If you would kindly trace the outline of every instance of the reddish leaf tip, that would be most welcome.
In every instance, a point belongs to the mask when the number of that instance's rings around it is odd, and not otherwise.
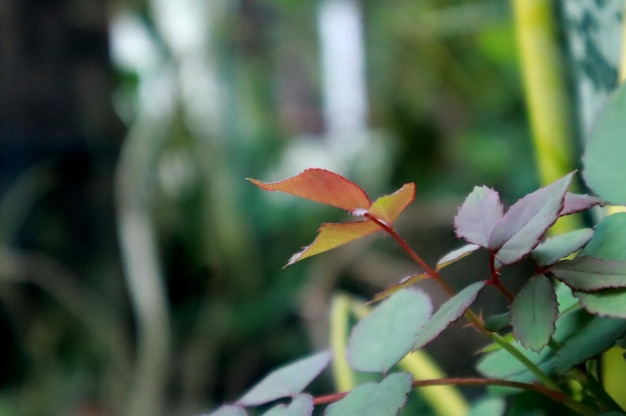
[[[370,207],[371,203],[367,195],[363,189],[343,176],[337,174],[324,169],[312,168],[306,170],[295,176],[280,181],[272,182],[264,182],[254,179],[247,179],[251,182],[262,189],[270,191],[278,191],[290,194],[306,199],[347,210],[349,213],[358,208],[367,209]]]

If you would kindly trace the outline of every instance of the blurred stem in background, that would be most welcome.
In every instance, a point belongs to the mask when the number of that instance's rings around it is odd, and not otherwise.
[[[565,81],[562,50],[557,40],[556,20],[554,14],[554,2],[546,0],[512,0],[514,18],[529,120],[531,127],[537,166],[542,186],[553,182],[575,168],[576,152],[576,141],[572,130],[570,101]],[[579,220],[572,215],[559,220],[553,228],[553,232],[560,233],[578,228]]]
[[[158,151],[167,136],[172,109],[164,104],[157,113],[141,108],[123,147],[117,173],[117,203],[119,238],[127,286],[137,323],[137,350],[128,397],[128,407],[125,413],[131,416],[146,416],[159,414],[164,405],[165,391],[171,356],[170,313],[168,305],[163,273],[156,243],[156,233],[151,211],[151,203],[154,197],[154,174],[153,169]]]

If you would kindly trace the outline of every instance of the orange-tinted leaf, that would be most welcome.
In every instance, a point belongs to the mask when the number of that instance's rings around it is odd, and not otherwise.
[[[311,245],[307,246],[301,251],[293,255],[285,267],[303,259],[332,249],[338,247],[347,243],[375,232],[381,230],[376,224],[370,221],[362,221],[358,222],[338,223],[326,223],[321,225],[316,238]]]
[[[383,196],[374,201],[368,211],[370,215],[382,220],[388,225],[392,225],[393,223],[404,209],[412,202],[415,197],[415,183],[409,183],[404,185],[398,190],[392,194]]]
[[[322,169],[308,169],[297,175],[281,181],[268,183],[259,181],[254,179],[247,179],[264,190],[285,192],[293,195],[343,209],[351,212],[356,209],[368,209],[371,204],[369,198],[362,188],[345,178],[332,172]]]
[[[420,281],[428,278],[428,274],[422,273],[423,274],[412,275],[407,277],[396,283],[386,286],[384,290],[376,294],[369,303],[375,303],[387,298],[396,292],[407,287],[411,286]]]

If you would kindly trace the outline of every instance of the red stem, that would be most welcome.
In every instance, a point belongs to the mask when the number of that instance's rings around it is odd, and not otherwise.
[[[416,263],[422,267],[424,271],[440,285],[447,293],[450,297],[454,297],[456,293],[453,288],[448,285],[441,277],[437,270],[430,267],[399,235],[393,228],[385,222],[366,212],[365,217],[376,224],[395,239],[400,246],[405,250]],[[486,334],[490,333],[484,327],[481,318],[474,313],[468,308],[465,313],[465,315],[472,323],[477,330]]]
[[[314,398],[313,403],[313,405],[319,405],[331,403],[338,401],[344,398],[349,392],[338,392],[340,393],[335,393],[322,396]]]
[[[495,267],[495,262],[496,260],[495,255],[492,251],[490,254],[490,267],[491,279],[488,283],[497,287],[509,301],[509,302],[513,302],[514,297],[510,291],[501,283],[499,276],[499,271]]]
[[[412,384],[413,388],[422,387],[446,385],[467,386],[496,386],[516,388],[529,391],[533,391],[543,395],[558,403],[562,403],[570,399],[568,396],[560,392],[548,388],[543,385],[518,382],[500,379],[491,379],[474,377],[462,378],[457,377],[453,378],[447,378],[428,380],[415,380]],[[350,392],[339,392],[314,398],[313,403],[315,405],[328,404],[342,399]]]
[[[419,256],[393,228],[385,222],[366,212],[365,217],[376,224],[395,239],[396,241],[422,269],[442,287],[450,296],[454,296],[455,294],[454,290],[442,279],[437,270],[432,268]]]

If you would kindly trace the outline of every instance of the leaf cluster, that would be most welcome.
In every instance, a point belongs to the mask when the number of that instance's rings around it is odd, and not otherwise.
[[[539,393],[581,415],[619,414],[623,411],[604,390],[590,362],[626,336],[626,213],[607,216],[597,226],[548,237],[549,229],[562,217],[601,206],[607,202],[626,204],[622,183],[626,170],[612,148],[624,149],[619,109],[626,110],[626,90],[622,87],[613,99],[585,153],[583,177],[599,197],[569,192],[576,171],[572,172],[552,183],[525,196],[506,209],[497,191],[485,186],[476,186],[463,201],[454,220],[455,233],[465,244],[444,255],[432,268],[404,241],[393,227],[397,218],[415,198],[415,184],[409,182],[395,192],[372,201],[361,187],[338,174],[320,169],[309,169],[291,178],[276,182],[250,181],[264,190],[283,192],[346,210],[353,221],[322,224],[314,241],[290,258],[288,265],[375,233],[386,232],[422,268],[422,272],[390,285],[371,299],[377,306],[352,328],[345,357],[337,357],[327,350],[274,371],[232,405],[223,406],[210,415],[245,415],[247,406],[263,405],[289,396],[291,402],[274,405],[265,415],[310,416],[315,405],[327,404],[324,415],[397,415],[404,405],[413,386],[440,384],[497,386]],[[464,317],[494,343],[483,350],[478,369],[485,377],[415,381],[410,373],[394,369],[406,355],[423,348],[436,338],[452,323]],[[350,391],[316,398],[301,392],[331,361],[343,358],[354,371],[381,374],[381,381],[362,384]],[[440,270],[479,250],[489,252],[489,274],[456,293],[442,278]],[[511,303],[505,314],[484,317],[472,311],[471,306],[483,289],[490,285],[496,287]],[[503,269],[528,258],[534,261],[535,269],[516,293],[511,292],[501,277]],[[412,286],[423,279],[434,279],[450,297],[436,310],[427,294]],[[572,382],[580,388],[572,390]]]

